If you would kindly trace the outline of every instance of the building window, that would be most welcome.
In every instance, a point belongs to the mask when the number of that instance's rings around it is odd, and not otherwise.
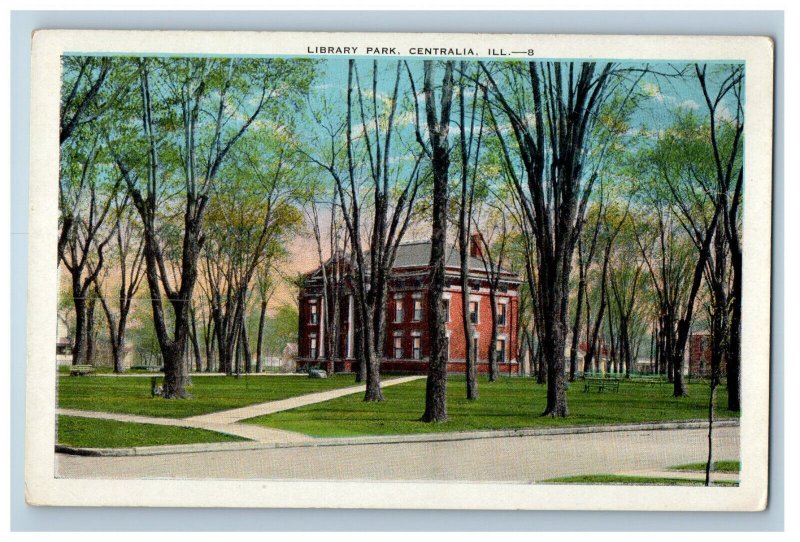
[[[414,299],[414,315],[413,317],[414,321],[421,321],[423,316],[423,307],[421,299]]]
[[[450,303],[449,299],[443,299],[443,314],[444,322],[449,322],[450,320]]]
[[[506,361],[506,357],[505,353],[506,349],[506,341],[503,339],[498,339],[496,347],[496,358],[499,363],[503,363]]]
[[[312,325],[315,325],[319,323],[319,318],[318,307],[316,303],[314,303],[310,305],[310,319],[309,323]]]
[[[470,313],[469,314],[470,322],[473,324],[479,324],[479,301],[471,301],[469,304],[469,309]]]
[[[422,359],[421,342],[421,337],[413,337],[413,358],[418,360]]]
[[[395,323],[399,323],[403,322],[404,316],[403,303],[402,299],[395,299],[395,317],[394,319]]]
[[[400,359],[403,357],[402,338],[403,337],[397,336],[394,339],[394,359]]]
[[[315,337],[311,337],[313,338],[310,338],[310,348],[309,357],[313,359],[317,359],[318,357],[318,351],[317,340]]]
[[[498,325],[506,325],[507,321],[507,303],[503,303],[499,306],[500,310],[498,316]]]

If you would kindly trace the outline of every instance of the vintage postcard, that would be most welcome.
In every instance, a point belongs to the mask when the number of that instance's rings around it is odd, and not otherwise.
[[[32,84],[26,462],[27,500],[34,505],[754,511],[767,506],[768,455],[773,43],[761,37],[87,31],[46,30],[32,36]]]

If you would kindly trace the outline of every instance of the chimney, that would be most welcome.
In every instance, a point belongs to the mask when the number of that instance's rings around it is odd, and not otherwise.
[[[471,235],[470,247],[470,251],[469,253],[471,257],[479,258],[483,258],[483,253],[482,249],[483,245],[483,241],[482,234],[478,232]]]

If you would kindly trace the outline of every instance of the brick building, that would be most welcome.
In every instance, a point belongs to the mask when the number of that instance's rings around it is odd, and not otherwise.
[[[429,241],[403,243],[399,246],[389,282],[387,300],[386,337],[381,367],[382,372],[424,374],[427,370],[430,348],[428,330],[427,288],[431,245]],[[480,373],[488,373],[489,348],[495,348],[498,354],[498,366],[501,374],[519,374],[518,353],[518,312],[520,279],[516,274],[505,269],[501,270],[497,291],[498,319],[497,343],[491,346],[491,313],[489,278],[480,255],[479,239],[473,237],[469,262],[470,278],[470,316],[474,324],[474,338],[477,349],[477,368]],[[322,267],[307,274],[299,299],[298,368],[323,365],[326,360],[325,345],[331,342],[325,338],[325,310],[331,311],[335,303],[329,298],[328,307],[324,307]],[[448,372],[463,373],[465,369],[466,346],[462,320],[462,296],[459,277],[460,261],[457,249],[449,245],[446,254],[446,284],[444,293],[448,342]],[[333,355],[333,372],[358,371],[358,362],[355,350],[357,330],[354,325],[354,298],[346,272],[338,290],[339,321],[338,334],[338,353]],[[332,260],[325,264],[327,269],[337,263]]]
[[[699,331],[690,333],[688,349],[688,371],[690,375],[694,376],[711,377],[711,358],[712,350],[710,333],[706,331]],[[721,361],[720,374],[723,377],[726,373],[726,368],[725,357],[723,356]]]

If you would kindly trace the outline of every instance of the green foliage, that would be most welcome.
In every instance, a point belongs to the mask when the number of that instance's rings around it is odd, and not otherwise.
[[[296,307],[291,305],[280,305],[273,316],[266,319],[264,331],[264,354],[268,356],[280,356],[282,352],[288,343],[293,343],[297,341],[299,315]],[[250,324],[251,337],[256,337],[258,322],[258,313],[252,312]]]

